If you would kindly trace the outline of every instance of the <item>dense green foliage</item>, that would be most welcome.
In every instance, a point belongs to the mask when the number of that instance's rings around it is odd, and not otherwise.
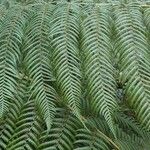
[[[150,6],[148,1],[124,0],[117,1],[95,0],[9,0],[1,0],[0,3],[0,150],[149,150],[150,146]]]

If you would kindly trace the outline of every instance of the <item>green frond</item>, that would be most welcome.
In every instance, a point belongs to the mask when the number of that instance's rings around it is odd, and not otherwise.
[[[76,140],[75,142],[75,146],[74,150],[99,150],[97,149],[102,150],[109,150],[109,149],[108,145],[104,142],[102,138],[99,136],[97,131],[91,131],[90,134],[87,130],[83,129],[78,129],[80,130],[77,130]]]
[[[51,29],[50,36],[53,36],[52,44],[53,46],[53,52],[52,57],[54,69],[54,71],[56,79],[57,88],[59,89],[60,93],[60,94],[63,98],[64,102],[68,104],[70,108],[79,119],[81,120],[80,115],[80,108],[81,88],[81,83],[80,78],[81,80],[80,66],[78,57],[79,51],[78,46],[79,28],[79,24],[78,13],[71,9],[71,4],[69,4],[65,6],[58,9],[58,13],[59,15],[54,18],[54,21]]]
[[[115,100],[115,93],[116,85],[115,80],[113,76],[113,73],[114,69],[111,63],[111,55],[110,51],[111,45],[109,37],[109,33],[108,14],[108,10],[104,8],[95,7],[92,14],[85,19],[82,25],[83,30],[82,31],[82,48],[84,57],[84,62],[85,74],[87,81],[87,87],[90,103],[92,110],[98,114],[102,114],[105,118],[110,127],[110,128],[115,135],[113,128],[113,116],[112,118],[113,112],[117,106],[117,104]]]
[[[37,137],[39,136],[41,128],[41,123],[42,123],[40,119],[37,115],[35,109],[33,101],[28,101],[23,107],[21,111],[20,115],[16,124],[15,130],[13,135],[12,135],[6,148],[8,150],[18,150],[23,149],[30,150],[35,148],[37,144]]]
[[[130,117],[120,112],[118,114],[117,112],[115,116],[114,119],[115,117],[115,122],[117,123],[120,128],[124,129],[127,133],[132,131],[134,133],[141,137],[144,137],[145,136],[141,126],[139,126],[141,125],[137,123],[133,117]]]
[[[58,110],[55,117],[53,121],[53,124],[51,129],[48,135],[47,135],[45,131],[42,134],[40,139],[40,143],[37,149],[42,150],[69,150],[73,149],[73,145],[75,138],[76,131],[80,126],[80,122],[71,114],[65,110],[61,109],[58,109]]]
[[[23,17],[21,15],[21,10],[18,10],[9,15],[8,14],[12,12],[9,12],[7,13],[7,18],[6,16],[1,24],[0,43],[0,118],[2,118],[8,109],[10,103],[14,93],[15,92],[16,80],[18,76],[17,65],[16,65],[20,52],[19,46],[22,42],[23,31],[22,29],[24,25],[25,22]]]
[[[0,150],[149,150],[150,140],[150,6],[148,1],[134,0],[0,0]]]
[[[15,133],[16,128],[16,124],[20,116],[20,112],[21,112],[24,106],[24,102],[26,102],[27,92],[27,81],[23,79],[22,80],[21,77],[17,83],[17,92],[16,92],[14,97],[13,102],[10,106],[10,108],[7,114],[7,118],[6,116],[4,120],[3,121],[3,125],[0,120],[0,123],[2,127],[2,129],[0,131],[0,148],[5,149],[6,149],[7,145],[8,145],[9,141],[14,133]],[[20,80],[21,82],[20,84],[19,82]]]
[[[102,117],[98,117],[94,118],[94,117],[87,118],[86,123],[85,123],[92,133],[94,132],[99,136],[95,139],[99,138],[105,142],[109,148],[112,147],[116,148],[117,149],[125,150],[125,145],[127,145],[127,149],[130,150],[134,147],[134,149],[142,149],[146,145],[148,144],[145,138],[147,137],[147,133],[149,136],[149,133],[144,132],[141,127],[137,125],[134,121],[125,117],[125,115],[123,116],[118,116],[116,123],[114,126],[115,131],[116,135],[116,139],[113,138],[113,134],[111,133],[108,125],[106,121]],[[89,143],[88,141],[85,142]],[[140,130],[142,131],[139,131]]]
[[[147,57],[148,51],[148,46],[145,34],[144,33],[143,34],[144,30],[143,24],[141,20],[141,13],[138,9],[134,8],[134,9],[127,7],[125,7],[120,9],[116,9],[115,13],[116,19],[116,25],[117,37],[118,35],[116,42],[116,49],[119,60],[119,69],[122,74],[122,78],[124,81],[125,90],[125,94],[126,100],[129,104],[135,111],[137,117],[140,122],[148,129],[150,129],[150,120],[149,122],[150,114],[149,101],[150,93],[149,89],[150,81],[149,71],[150,63]]]
[[[10,109],[10,111],[8,113],[7,117],[4,121],[4,123],[1,130],[0,131],[0,148],[2,149],[6,149],[6,147],[11,137],[14,134],[16,126],[15,122],[16,123],[19,116],[19,114],[21,110],[22,107],[21,107],[23,104],[21,100],[20,99],[18,103],[18,101],[12,105],[12,109]]]
[[[114,133],[110,132],[110,129],[108,123],[106,122],[104,117],[103,116],[100,116],[96,117],[90,117],[86,119],[85,123],[91,133],[93,133],[93,132],[97,134],[99,136],[96,138],[101,138],[99,139],[106,143],[109,148],[112,147],[118,150],[120,149],[119,146],[119,144],[115,141],[119,138],[116,131],[116,124],[114,124],[113,128],[115,132],[115,140],[114,137]]]
[[[118,139],[115,141],[119,146],[121,150],[133,150],[142,149],[144,145],[144,140],[136,135],[137,134],[129,133],[129,134],[124,131],[120,128],[116,126],[116,134]]]
[[[56,98],[56,93],[52,86],[51,88],[50,82],[54,81],[51,70],[50,57],[50,42],[48,38],[48,34],[50,30],[49,22],[51,21],[51,13],[50,6],[44,5],[39,12],[33,15],[31,12],[31,16],[32,15],[30,24],[26,27],[26,33],[24,42],[24,53],[25,55],[24,62],[26,65],[26,70],[28,73],[29,77],[31,81],[31,96],[35,97],[35,102],[38,107],[40,113],[42,114],[45,121],[46,122],[48,131],[50,130],[50,129],[55,112],[55,104],[54,102]]]

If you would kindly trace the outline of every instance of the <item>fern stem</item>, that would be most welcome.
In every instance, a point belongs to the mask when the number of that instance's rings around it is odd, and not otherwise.
[[[117,150],[120,150],[119,146],[113,141],[111,140],[113,139],[111,139],[102,132],[101,131],[97,129],[97,132],[100,133],[101,137],[105,140],[110,142]]]

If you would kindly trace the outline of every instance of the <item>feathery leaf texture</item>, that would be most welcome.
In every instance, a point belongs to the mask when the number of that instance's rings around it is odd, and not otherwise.
[[[148,56],[148,44],[143,29],[144,28],[142,23],[141,14],[138,9],[133,8],[135,9],[128,7],[130,8],[123,8],[116,10],[117,12],[115,13],[116,17],[116,27],[117,37],[118,39],[116,43],[116,49],[120,64],[119,68],[122,74],[122,79],[124,83],[125,81],[125,93],[126,99],[129,103],[130,106],[133,107],[136,114],[141,123],[146,126],[147,129],[150,129],[150,109],[149,105],[150,91],[149,92],[150,84],[150,62],[147,56]]]
[[[78,57],[77,57],[79,53],[78,46],[79,28],[79,24],[78,13],[71,9],[71,4],[66,5],[61,12],[56,13],[57,15],[53,22],[50,34],[54,37],[52,41],[53,49],[52,59],[56,76],[56,78],[57,86],[60,91],[61,95],[65,101],[73,111],[76,116],[80,119],[80,109],[81,89],[81,80],[80,82],[81,75],[79,67],[79,61]]]
[[[105,8],[104,10],[101,8],[97,7],[93,9],[93,14],[88,16],[83,23],[83,27],[82,35],[83,37],[82,42],[82,46],[83,52],[85,56],[84,65],[85,71],[85,75],[87,79],[87,89],[89,94],[90,104],[92,108],[92,110],[103,115],[110,126],[111,129],[114,134],[113,127],[112,115],[113,111],[117,105],[115,99],[115,80],[113,76],[113,67],[111,63],[110,56],[111,58],[110,47],[109,31],[108,16],[109,12]]]
[[[24,51],[25,55],[24,62],[26,66],[26,71],[28,72],[30,80],[31,80],[31,98],[33,94],[34,96],[35,94],[35,102],[38,106],[40,111],[44,117],[44,119],[46,122],[49,131],[52,123],[52,119],[54,118],[55,110],[55,106],[54,102],[56,94],[54,89],[47,83],[53,80],[51,71],[49,55],[50,51],[49,50],[50,46],[49,45],[48,35],[49,29],[49,24],[51,12],[48,8],[50,7],[45,5],[37,14],[33,15],[32,14],[31,21],[29,24],[29,28],[27,25],[26,30],[24,44]]]
[[[110,1],[92,0],[34,0],[30,1],[14,0],[2,0],[0,3],[0,150],[149,150],[150,140],[150,9],[148,1],[131,0],[127,1],[117,0]]]
[[[24,17],[21,16],[21,10],[18,10],[18,14],[17,15],[15,11],[10,15],[8,14],[11,13],[11,9],[9,13],[9,11],[7,13],[7,17],[4,17],[3,21],[1,24],[1,30],[0,39],[1,37],[0,44],[1,42],[0,47],[0,117],[1,119],[8,109],[10,102],[11,104],[11,99],[13,98],[13,94],[15,93],[16,80],[18,75],[17,66],[17,61],[20,54],[20,51],[19,46],[22,42],[23,30],[24,21]]]

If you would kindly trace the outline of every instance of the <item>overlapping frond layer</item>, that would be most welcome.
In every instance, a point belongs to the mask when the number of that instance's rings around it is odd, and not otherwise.
[[[140,145],[143,145],[143,140],[138,137],[134,134],[130,134],[130,135],[128,134],[118,127],[116,129],[118,139],[117,142],[119,146],[120,149],[123,150],[133,150],[142,149],[142,146]]]
[[[37,14],[32,14],[31,12],[31,21],[26,29],[24,45],[24,51],[25,55],[24,62],[26,66],[26,70],[28,73],[29,77],[31,81],[31,96],[35,97],[35,102],[38,107],[40,112],[43,116],[46,122],[48,130],[50,130],[50,129],[55,112],[55,106],[54,101],[56,98],[56,94],[54,89],[49,84],[53,79],[51,70],[50,57],[50,42],[48,36],[50,29],[51,13],[52,11],[50,10],[48,5],[44,5],[38,12]]]
[[[40,133],[41,127],[41,123],[42,123],[39,118],[36,114],[36,113],[33,101],[28,101],[23,107],[21,111],[20,115],[16,124],[14,125],[16,125],[14,133],[10,139],[8,144],[6,148],[6,149],[11,150],[17,149],[16,150],[22,149],[27,150],[34,149],[36,146],[37,142],[37,138]]]
[[[147,129],[150,129],[150,109],[149,104],[150,92],[149,87],[150,89],[150,62],[147,56],[148,54],[148,45],[145,34],[144,33],[144,29],[141,18],[141,13],[138,9],[134,8],[134,9],[127,7],[126,8],[116,9],[115,15],[116,17],[116,29],[118,37],[118,39],[116,43],[116,47],[119,58],[119,64],[120,72],[122,75],[122,79],[125,85],[125,93],[126,99],[132,108],[134,108],[136,114],[141,123],[147,127]]]
[[[6,149],[7,146],[10,140],[15,133],[17,125],[16,127],[16,125],[19,119],[20,115],[21,112],[24,107],[24,103],[26,103],[27,95],[28,97],[27,90],[27,86],[28,88],[27,81],[25,79],[19,78],[21,79],[17,80],[22,82],[17,82],[17,89],[18,89],[14,96],[13,102],[10,107],[9,112],[8,110],[7,117],[3,120],[2,129],[0,131],[0,148],[2,149]]]
[[[115,80],[113,76],[113,73],[114,69],[111,63],[111,56],[110,49],[111,45],[109,37],[109,24],[108,20],[109,18],[108,14],[109,14],[108,10],[104,8],[95,7],[92,14],[87,17],[84,21],[82,25],[83,30],[82,31],[82,47],[83,53],[85,56],[84,64],[85,70],[85,75],[87,78],[87,88],[90,101],[90,104],[92,108],[92,110],[99,114],[102,114],[108,123],[113,133],[114,133],[113,128],[112,114],[114,109],[116,109],[117,104],[115,98],[115,88],[116,90]]]
[[[61,95],[65,103],[69,104],[68,105],[74,113],[80,120],[80,108],[81,88],[81,83],[80,79],[81,77],[79,61],[78,55],[79,55],[78,43],[79,31],[79,16],[78,12],[74,11],[72,8],[71,4],[69,4],[59,9],[55,11],[59,11],[53,21],[53,25],[52,26],[50,35],[54,36],[53,37],[52,43],[53,47],[53,52],[52,57],[53,63],[53,67],[55,74],[57,87],[58,87],[60,95]]]
[[[6,119],[4,120],[4,124],[2,125],[2,129],[0,131],[0,148],[2,149],[6,149],[8,143],[15,131],[16,125],[17,120],[19,116],[19,114],[22,108],[23,103],[19,98],[19,102],[15,102],[9,112]]]
[[[75,138],[76,130],[80,127],[79,122],[73,115],[69,113],[65,110],[61,109],[58,109],[57,113],[53,122],[53,124],[49,134],[47,135],[44,130],[41,137],[39,141],[39,144],[38,149],[45,150],[55,150],[59,149],[60,150],[62,149],[69,150],[73,149],[73,144],[75,140]]]
[[[10,103],[12,98],[14,97],[13,94],[15,93],[15,89],[17,77],[18,75],[17,66],[17,62],[18,58],[20,55],[20,51],[19,46],[22,42],[23,31],[22,29],[24,25],[25,21],[23,16],[21,16],[21,11],[23,10],[17,10],[17,15],[15,10],[11,15],[8,15],[12,11],[8,12],[6,17],[5,16],[1,24],[0,43],[0,117],[4,117],[3,116],[8,109]]]
[[[74,150],[98,150],[96,149],[105,150],[109,150],[109,147],[108,146],[98,134],[97,131],[93,131],[89,133],[87,130],[83,129],[79,129],[77,132],[75,145],[76,145]]]
[[[34,0],[30,1],[16,0],[0,0],[0,150],[149,150],[150,140],[150,11],[148,3],[143,7],[143,2],[136,0],[125,1],[119,0],[112,1],[102,0]]]

